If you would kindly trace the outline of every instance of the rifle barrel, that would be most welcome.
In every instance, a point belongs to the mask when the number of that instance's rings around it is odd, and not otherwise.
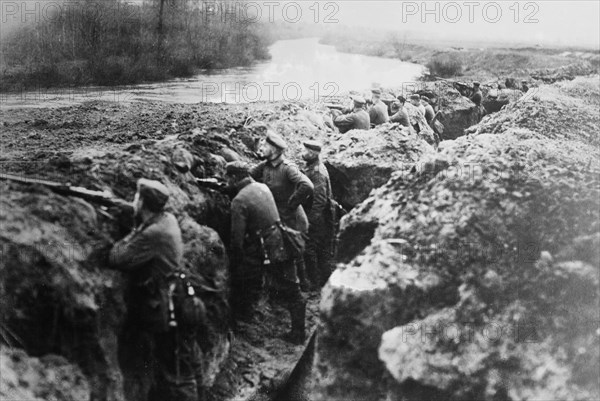
[[[46,180],[29,178],[5,173],[0,173],[0,179],[3,180],[12,181],[27,184],[37,184],[42,185],[53,188],[61,188],[68,187],[68,185],[57,182],[49,181]]]
[[[1,173],[0,176],[0,180],[11,181],[31,185],[41,185],[47,187],[56,192],[65,195],[78,197],[86,200],[100,203],[106,205],[111,205],[115,203],[116,197],[111,193],[107,191],[98,191],[92,190],[82,187],[77,187],[58,182],[19,176],[11,174]]]

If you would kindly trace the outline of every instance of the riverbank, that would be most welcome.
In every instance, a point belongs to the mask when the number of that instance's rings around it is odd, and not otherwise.
[[[430,70],[430,74],[438,77],[471,80],[478,80],[482,82],[497,82],[508,77],[518,80],[530,80],[535,76],[553,70],[570,69],[579,71],[575,75],[597,74],[600,68],[600,52],[588,49],[568,48],[521,47],[497,46],[490,47],[485,43],[473,43],[466,45],[459,43],[454,45],[448,44],[441,45],[423,40],[412,42],[400,33],[391,32],[385,33],[332,31],[322,36],[321,43],[335,46],[338,51],[343,52],[389,58],[425,65]]]

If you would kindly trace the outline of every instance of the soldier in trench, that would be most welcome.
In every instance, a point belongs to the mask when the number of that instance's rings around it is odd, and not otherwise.
[[[142,399],[168,401],[196,401],[201,400],[199,347],[197,343],[195,330],[180,326],[174,327],[169,324],[168,299],[168,279],[182,265],[183,251],[183,243],[180,228],[175,217],[163,209],[169,198],[169,190],[158,181],[143,179],[137,181],[137,190],[133,203],[133,211],[137,224],[130,234],[114,244],[108,256],[108,262],[110,267],[129,273],[131,277],[129,290],[127,294],[128,314],[125,332],[137,334],[135,339],[125,345],[132,358],[154,361],[154,381],[147,395]],[[140,369],[148,369],[147,364]],[[123,207],[132,205],[123,203]],[[143,375],[143,371],[134,373]]]
[[[301,172],[299,168],[285,159],[284,154],[287,145],[283,138],[272,131],[268,131],[265,139],[261,144],[259,152],[266,160],[260,163],[251,169],[250,174],[256,181],[266,184],[273,195],[282,223],[302,233],[308,233],[308,221],[302,205],[307,203],[313,196],[313,183]],[[292,321],[292,330],[287,337],[291,342],[298,343],[303,342],[305,337],[305,302],[299,291],[298,267],[303,274],[304,262],[301,258],[285,265],[282,269],[271,269],[271,277],[273,278],[276,296],[283,299],[288,303]]]
[[[318,289],[324,285],[332,271],[332,262],[333,238],[335,234],[334,228],[335,224],[334,220],[335,214],[334,206],[332,202],[332,193],[329,175],[327,170],[321,159],[320,153],[322,147],[320,143],[315,141],[304,141],[305,151],[302,156],[306,163],[304,172],[314,185],[314,194],[312,203],[308,209],[309,230],[304,259],[308,278],[311,289]]]
[[[366,104],[366,100],[361,96],[350,96],[353,102],[353,106],[351,109],[347,109],[343,111],[337,110],[332,110],[333,123],[339,130],[342,134],[354,129],[369,130],[371,123],[369,113],[364,108]]]
[[[483,98],[483,94],[480,87],[480,82],[475,81],[474,83],[473,81],[473,92],[469,99],[476,105],[477,109],[478,121],[486,114],[486,110],[482,104]]]
[[[376,88],[371,90],[372,94],[372,104],[368,110],[370,122],[371,126],[375,126],[383,124],[389,121],[389,117],[387,107],[381,99],[381,89]]]
[[[432,122],[434,118],[435,114],[435,112],[432,105],[430,100],[428,96],[422,95],[421,98],[422,105],[423,105],[425,109],[425,113],[424,116],[426,121],[429,126],[433,128],[432,126]]]
[[[399,95],[396,101],[392,103],[391,108],[392,114],[390,118],[390,122],[398,123],[402,126],[409,127],[410,125],[408,113],[406,112],[405,105],[406,99],[401,95]]]
[[[264,251],[261,247],[261,241],[260,234],[272,229],[279,219],[279,215],[272,193],[266,185],[255,181],[249,174],[249,166],[241,161],[227,163],[226,170],[228,183],[235,193],[231,206],[230,264],[232,282],[232,311],[236,321],[251,321],[257,304],[261,297],[264,282],[265,258]]]

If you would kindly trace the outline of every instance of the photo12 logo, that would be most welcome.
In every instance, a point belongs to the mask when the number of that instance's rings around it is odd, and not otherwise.
[[[138,21],[142,18],[141,14],[144,8],[140,7],[140,3],[132,1],[117,1],[113,2],[105,1],[70,1],[0,1],[0,10],[1,20],[3,24],[12,22],[29,23],[38,23],[42,22],[59,23],[63,22],[64,18],[83,17],[90,20],[113,19],[118,19],[122,21],[131,22]]]
[[[473,23],[477,22],[496,23],[503,21],[511,21],[515,23],[539,23],[538,19],[540,8],[537,2],[503,2],[488,1],[484,2],[472,1],[459,2],[451,1],[426,1],[416,2],[406,1],[402,3],[402,23],[414,22],[429,23],[435,22],[436,23],[444,22],[449,23]]]
[[[318,2],[272,1],[216,1],[190,0],[188,4],[190,12],[199,14],[205,22],[218,20],[222,22],[239,23],[249,23],[285,21],[287,23],[309,22],[330,24],[339,22],[337,16],[339,9],[339,2]]]
[[[302,99],[312,99],[315,101],[321,101],[336,96],[339,91],[339,87],[337,83],[333,82],[327,82],[323,84],[315,82],[309,85],[295,82],[204,82],[200,86],[200,102],[246,103],[261,101],[265,101],[270,102],[282,100],[287,101],[298,101]]]

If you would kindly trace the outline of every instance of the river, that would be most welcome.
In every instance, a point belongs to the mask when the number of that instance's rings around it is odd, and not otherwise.
[[[334,46],[318,44],[319,38],[306,38],[302,39],[276,41],[270,48],[271,59],[251,66],[207,71],[189,78],[175,79],[164,82],[111,87],[100,87],[96,86],[52,89],[41,88],[15,94],[0,94],[1,108],[66,106],[96,100],[124,102],[137,101],[160,101],[178,103],[214,102],[219,103],[243,103],[261,101],[320,99],[345,93],[351,90],[367,90],[375,86],[400,87],[410,85],[422,74],[423,66],[391,59],[337,52]]]

